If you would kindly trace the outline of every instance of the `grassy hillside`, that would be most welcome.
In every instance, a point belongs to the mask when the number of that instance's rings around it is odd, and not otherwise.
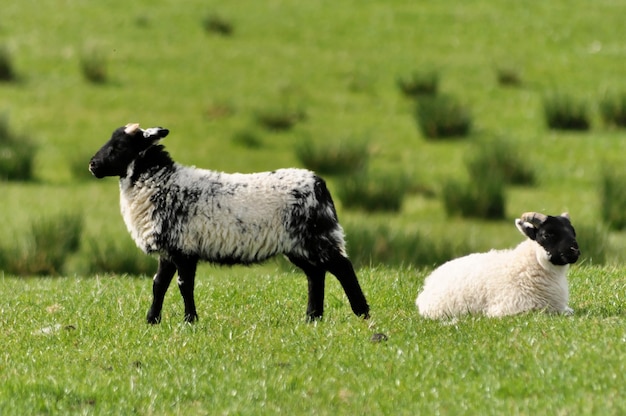
[[[328,279],[326,319],[315,324],[305,324],[306,283],[304,277],[255,269],[214,269],[211,277],[197,280],[198,324],[182,324],[183,304],[175,288],[167,295],[162,324],[151,328],[142,322],[151,297],[150,280],[114,277],[49,279],[0,278],[3,294],[0,300],[0,330],[3,342],[0,366],[4,379],[0,395],[0,412],[4,415],[41,414],[242,414],[246,415],[299,414],[349,415],[360,414],[622,414],[626,409],[622,393],[626,371],[626,354],[624,322],[625,272],[623,268],[575,267],[571,274],[571,303],[576,314],[570,317],[530,314],[500,319],[467,317],[450,324],[419,319],[413,303],[426,272],[407,269],[381,268],[361,271],[360,278],[372,305],[372,318],[366,322],[353,316],[336,279]],[[388,340],[374,343],[371,337],[382,332]]]
[[[7,113],[13,129],[32,138],[40,146],[36,159],[37,185],[0,184],[10,198],[0,209],[19,228],[24,220],[48,211],[72,209],[87,212],[86,229],[107,228],[122,238],[114,181],[77,181],[70,167],[85,163],[116,127],[130,121],[171,128],[166,144],[179,162],[228,171],[252,171],[299,165],[293,146],[307,137],[319,143],[368,139],[371,153],[370,170],[404,172],[418,188],[436,192],[408,197],[400,215],[371,217],[342,209],[341,217],[357,223],[379,221],[400,229],[465,240],[475,249],[506,246],[520,240],[509,220],[525,211],[570,212],[575,223],[593,224],[599,222],[598,179],[600,166],[608,162],[623,163],[624,131],[609,129],[601,123],[595,106],[606,91],[625,91],[623,3],[614,0],[595,3],[593,8],[566,2],[523,4],[507,1],[481,2],[464,5],[449,1],[429,3],[399,1],[302,4],[294,1],[251,2],[186,2],[184,6],[172,1],[127,3],[114,0],[91,5],[83,2],[23,1],[5,6],[0,23],[0,41],[9,52],[18,81],[0,83],[0,110]],[[485,224],[445,217],[438,194],[443,181],[467,176],[462,161],[475,140],[497,136],[517,143],[523,158],[538,172],[539,184],[531,188],[512,188],[507,191],[507,223]],[[396,79],[421,68],[434,68],[440,75],[442,91],[457,96],[471,110],[474,127],[471,139],[447,142],[424,141],[413,118],[413,102],[399,94]],[[551,132],[545,128],[541,103],[544,95],[557,90],[589,101],[594,125],[588,133]],[[259,112],[286,108],[302,109],[307,118],[289,132],[267,132],[254,121]],[[81,73],[81,62],[97,59],[103,59],[108,80],[97,84],[88,82]],[[496,80],[497,68],[512,68],[522,80],[514,89],[500,86]],[[232,35],[224,36],[204,30],[206,20],[217,17],[231,26]],[[242,130],[258,135],[261,145],[250,149],[232,138]],[[624,237],[615,233],[609,259],[620,262]]]
[[[405,267],[363,267],[358,274],[374,313],[368,323],[353,317],[336,280],[329,278],[325,321],[304,325],[305,279],[272,262],[260,267],[219,269],[203,265],[197,281],[198,325],[182,325],[182,301],[174,287],[166,299],[163,325],[148,328],[142,323],[151,294],[149,280],[84,271],[81,265],[95,256],[89,245],[104,240],[101,256],[112,258],[135,252],[120,217],[115,179],[96,180],[85,174],[88,160],[118,126],[131,122],[171,129],[165,143],[177,162],[220,170],[248,172],[303,164],[296,156],[296,145],[308,139],[322,146],[344,141],[368,142],[370,172],[408,176],[412,188],[399,213],[368,213],[338,205],[341,220],[356,238],[348,237],[353,256],[363,259],[361,233],[387,226],[389,240],[373,241],[378,250],[407,236],[424,235],[424,247],[476,250],[511,246],[522,239],[511,223],[523,211],[568,212],[579,229],[601,224],[599,186],[602,168],[625,165],[625,132],[601,122],[598,105],[605,94],[626,92],[625,2],[619,0],[527,2],[503,0],[466,2],[376,1],[137,1],[23,0],[4,3],[0,17],[0,59],[8,60],[17,77],[0,83],[0,114],[5,113],[12,130],[37,144],[33,181],[0,183],[0,257],[31,248],[29,231],[38,220],[68,213],[82,220],[81,246],[62,271],[64,279],[0,277],[0,330],[2,334],[0,414],[214,414],[624,414],[626,407],[621,390],[626,372],[624,319],[626,236],[618,230],[607,234],[607,266],[575,265],[570,276],[573,318],[532,314],[496,320],[472,317],[445,324],[419,319],[413,303],[427,270],[408,266],[423,253],[407,242]],[[490,221],[447,218],[441,196],[445,181],[468,179],[464,162],[481,140],[495,137],[511,142],[537,175],[536,185],[506,187],[506,220]],[[455,97],[470,110],[474,126],[469,138],[435,141],[424,138],[414,120],[415,102],[399,93],[397,80],[420,69],[438,72],[441,92]],[[553,131],[545,127],[543,98],[556,92],[587,102],[592,127],[586,132]],[[258,124],[259,114],[292,111],[300,117],[291,131],[270,131]],[[105,74],[102,82],[89,82],[81,70],[83,64],[93,64]],[[498,84],[497,73],[505,68],[520,78],[515,87]],[[231,26],[230,36],[205,30],[212,20]],[[329,187],[335,195],[343,179],[328,175]],[[371,342],[375,333],[387,334],[387,342]]]

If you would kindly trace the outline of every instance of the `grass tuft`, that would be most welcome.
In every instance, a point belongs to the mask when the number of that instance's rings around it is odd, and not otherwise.
[[[522,77],[520,72],[518,69],[511,66],[500,66],[496,68],[496,75],[497,81],[500,86],[507,87],[518,87],[522,85]]]
[[[367,166],[369,157],[368,142],[357,138],[346,138],[332,143],[319,143],[310,138],[306,138],[299,141],[296,146],[296,155],[300,161],[305,167],[318,173],[331,175],[338,174],[347,174],[356,173],[364,170]]]
[[[263,147],[263,141],[258,133],[249,129],[244,130],[240,130],[234,133],[232,137],[232,142],[242,147],[250,149],[258,149]]]
[[[608,228],[602,225],[595,225],[584,224],[575,226],[576,236],[581,252],[581,256],[579,260],[581,264],[601,265],[605,264],[607,255],[606,256],[606,251],[608,244],[609,233]]]
[[[232,22],[219,14],[214,12],[213,12],[206,15],[202,21],[202,25],[204,29],[207,33],[214,34],[226,37],[234,35],[234,26]]]
[[[438,95],[436,96],[422,97],[418,102],[415,117],[418,125],[424,137],[428,139],[437,139],[457,137],[464,137],[470,134],[472,123],[472,118],[468,108],[463,105],[455,98],[449,95]]]
[[[292,129],[296,124],[305,120],[306,120],[306,112],[301,108],[283,104],[271,106],[260,109],[255,112],[255,118],[257,123],[268,130],[275,131],[284,131]]]
[[[559,130],[571,130],[584,131],[590,129],[590,119],[588,107],[584,101],[576,99],[564,93],[556,93],[543,98],[544,115],[547,125],[550,129]]]
[[[28,137],[17,134],[10,128],[7,115],[4,115],[0,117],[0,180],[25,181],[33,180],[34,176],[34,172],[33,165],[37,149],[35,143]]]
[[[621,230],[626,229],[626,192],[623,191],[626,189],[626,169],[621,167],[612,165],[613,166],[605,166],[601,174],[599,191],[599,195],[601,210],[601,216],[604,222],[610,229],[617,230]]]
[[[142,276],[154,274],[157,268],[157,262],[154,258],[147,255],[137,248],[132,241],[126,237],[118,239],[109,239],[101,237],[97,238],[93,237],[88,240],[85,251],[82,257],[83,263],[80,268],[87,274],[96,274],[100,273],[111,274],[125,274],[137,276]]]
[[[342,177],[338,185],[337,194],[343,206],[350,209],[359,209],[368,212],[382,211],[397,212],[401,210],[404,199],[410,187],[409,181],[405,175],[394,173],[358,173]]]
[[[466,254],[470,251],[465,242],[461,240],[451,241],[444,240],[440,238],[432,239],[419,232],[408,232],[393,229],[387,225],[381,224],[372,226],[367,224],[347,222],[345,228],[348,250],[351,260],[357,268],[380,265],[395,266],[434,267],[456,257]]]
[[[485,140],[481,141],[466,161],[466,165],[471,177],[476,178],[482,178],[490,176],[494,174],[502,177],[505,183],[517,185],[530,185],[534,184],[536,179],[534,172],[527,164],[525,159],[520,157],[521,153],[517,147],[512,144],[513,142],[504,138],[497,138],[495,139]]]
[[[397,86],[405,97],[416,98],[427,96],[433,96],[437,94],[439,89],[439,74],[437,71],[430,69],[426,69],[422,70],[416,70],[406,76],[398,77],[397,82]]]
[[[500,220],[505,218],[505,183],[503,178],[499,174],[495,174],[482,177],[473,177],[469,183],[452,180],[447,181],[444,185],[442,191],[443,205],[448,216],[460,216],[466,218],[477,218],[491,220]]]
[[[611,96],[605,96],[600,103],[600,113],[605,124],[613,127],[626,128],[626,92],[622,92],[621,94],[615,94]]]
[[[5,45],[0,45],[0,82],[9,82],[17,80],[17,75],[14,66],[12,57],[8,47]]]
[[[21,276],[44,275],[58,275],[62,273],[69,257],[79,249],[83,226],[83,220],[82,215],[74,213],[66,213],[51,217],[39,218],[31,223],[28,234],[23,238],[12,242],[10,247],[2,247],[0,258],[1,264],[0,269],[12,274]]]
[[[83,52],[80,58],[80,67],[83,77],[89,82],[95,84],[104,84],[108,82],[109,78],[107,60],[107,58],[102,51],[95,47],[89,47]]]

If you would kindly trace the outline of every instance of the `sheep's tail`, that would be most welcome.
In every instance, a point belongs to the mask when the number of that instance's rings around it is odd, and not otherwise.
[[[334,202],[325,182],[322,178],[315,176],[314,190],[315,198],[318,204],[319,209],[312,211],[312,216],[311,221],[312,229],[317,231],[320,238],[320,242],[322,247],[328,246],[329,251],[334,252],[338,252],[344,257],[348,257],[346,249],[345,236],[344,231],[339,222]]]

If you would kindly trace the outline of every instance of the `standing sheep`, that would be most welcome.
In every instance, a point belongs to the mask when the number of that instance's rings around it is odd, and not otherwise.
[[[343,229],[339,224],[333,202],[323,180],[310,171],[299,169],[287,169],[251,174],[230,174],[183,166],[174,162],[159,142],[170,132],[160,127],[141,129],[138,124],[128,124],[115,130],[110,139],[91,159],[88,170],[96,177],[119,176],[121,212],[126,225],[136,245],[146,253],[158,255],[159,262],[153,283],[153,301],[147,315],[147,322],[153,324],[160,322],[164,296],[174,275],[178,270],[178,285],[184,301],[186,323],[197,319],[194,297],[194,282],[198,261],[206,261],[219,264],[249,264],[261,262],[277,254],[283,254],[294,264],[305,271],[308,281],[308,298],[307,315],[310,320],[323,317],[325,274],[327,270],[338,278],[356,315],[369,318],[369,307],[345,250]]]
[[[466,313],[481,314],[491,317],[496,317],[516,314],[532,310],[544,310],[555,313],[572,314],[573,310],[568,307],[568,286],[566,276],[570,264],[575,263],[580,254],[575,232],[567,213],[556,216],[548,216],[538,213],[524,213],[515,223],[520,232],[529,238],[513,249],[505,250],[493,250],[486,253],[477,253],[449,261],[433,271],[426,279],[423,290],[416,299],[416,305],[423,316],[435,319],[455,317]]]

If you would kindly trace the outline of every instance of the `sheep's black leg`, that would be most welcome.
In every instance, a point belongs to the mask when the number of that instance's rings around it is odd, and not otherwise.
[[[174,263],[160,256],[158,268],[153,280],[153,301],[147,315],[147,323],[152,324],[158,324],[161,320],[161,312],[164,298],[173,277],[176,271],[176,267]]]
[[[347,296],[353,311],[357,316],[363,316],[365,319],[369,318],[369,306],[363,293],[352,265],[349,259],[338,253],[328,261],[324,263],[324,267],[331,273],[336,276],[343,288]]]
[[[308,285],[308,294],[307,315],[308,321],[312,321],[323,318],[324,308],[325,275],[324,269],[315,269],[315,270],[307,273]]]
[[[324,310],[325,273],[324,269],[313,265],[307,261],[293,257],[289,257],[290,261],[305,272],[308,282],[308,293],[307,316],[307,320],[312,321],[322,318]]]
[[[198,318],[195,305],[194,294],[195,275],[198,261],[196,258],[184,256],[179,256],[173,260],[178,268],[178,285],[184,302],[185,310],[185,314],[184,321],[190,323],[196,321]]]

